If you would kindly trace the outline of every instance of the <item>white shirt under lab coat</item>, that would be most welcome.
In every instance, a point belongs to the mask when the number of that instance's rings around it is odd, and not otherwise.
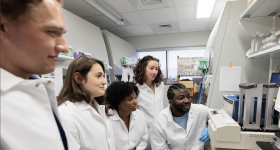
[[[54,112],[60,121],[59,115],[57,109],[57,102],[55,97],[54,84],[51,80],[47,79],[38,79],[26,80],[22,78],[16,76],[5,70],[1,68],[0,70],[1,74],[1,150],[64,150],[64,148],[58,128],[53,113]]]
[[[111,118],[112,124],[114,132],[116,148],[116,150],[132,150],[136,147],[136,150],[143,150],[146,148],[148,140],[148,131],[143,112],[139,111],[141,110],[136,109],[136,111],[131,112],[130,117],[129,128],[129,132],[124,122],[119,116],[117,111],[116,110],[112,110],[112,111],[114,115],[109,117]]]
[[[162,81],[158,87],[156,87],[156,85],[154,85],[155,89],[155,93],[145,84],[147,83],[143,83],[143,85],[141,85],[137,84],[137,88],[138,87],[140,92],[137,99],[138,109],[142,111],[144,114],[148,129],[149,129],[150,125],[152,122],[155,116],[163,110],[163,103],[164,89],[164,85]]]
[[[169,106],[162,111],[156,117],[151,125],[149,135],[150,133],[151,145],[153,150],[203,150],[204,146],[204,143],[199,141],[200,136],[203,129],[206,128],[206,123],[208,119],[207,114],[209,109],[205,106],[200,104],[191,104],[191,107],[188,115],[189,115],[187,123],[187,131],[175,122],[173,121],[172,114],[171,110]]]
[[[67,101],[58,107],[61,117],[63,126],[68,140],[68,144],[69,150],[115,150],[114,135],[112,127],[110,120],[106,115],[104,105],[100,105],[94,100],[94,104],[97,108],[98,112],[94,109],[87,103],[84,101],[78,102],[74,102]]]

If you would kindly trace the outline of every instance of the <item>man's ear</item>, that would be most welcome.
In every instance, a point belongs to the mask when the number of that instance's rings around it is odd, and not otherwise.
[[[1,19],[0,33],[0,37],[1,41],[3,39],[5,39],[6,35],[6,33],[5,35],[7,28],[6,30],[8,21],[6,17],[4,17],[1,13],[1,17],[0,21]]]
[[[173,101],[170,99],[168,99],[170,105],[173,105]]]
[[[81,85],[83,80],[83,79],[80,73],[79,72],[75,72],[73,76],[74,79],[77,84]]]

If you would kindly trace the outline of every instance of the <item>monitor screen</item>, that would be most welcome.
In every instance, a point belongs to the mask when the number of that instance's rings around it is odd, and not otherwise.
[[[271,79],[270,83],[273,83],[280,84],[280,73],[272,73],[271,78]]]

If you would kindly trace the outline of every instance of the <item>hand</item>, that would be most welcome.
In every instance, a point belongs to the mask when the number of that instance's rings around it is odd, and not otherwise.
[[[206,142],[210,142],[211,141],[208,133],[208,128],[207,127],[204,129],[203,130],[201,133],[201,138],[200,136],[199,141]]]

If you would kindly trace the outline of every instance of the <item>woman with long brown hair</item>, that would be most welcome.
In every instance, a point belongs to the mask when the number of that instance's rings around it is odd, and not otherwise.
[[[140,109],[144,114],[147,125],[148,130],[153,120],[156,115],[157,114],[162,111],[163,107],[163,103],[164,85],[162,81],[163,74],[162,74],[159,63],[159,59],[155,58],[152,56],[146,56],[141,59],[139,59],[136,66],[133,70],[134,74],[134,79],[136,82],[140,92],[138,98],[138,109]],[[150,149],[150,143],[148,143],[148,145],[146,149]]]
[[[96,150],[115,150],[114,135],[111,123],[107,117],[111,115],[108,113],[108,109],[105,105],[104,93],[105,95],[104,87],[107,83],[104,77],[105,72],[103,63],[99,60],[93,58],[89,58],[85,56],[80,56],[73,60],[69,66],[63,87],[58,97],[59,112],[61,116],[63,125],[65,130],[66,134],[68,140],[69,150],[89,150],[87,149]]]

